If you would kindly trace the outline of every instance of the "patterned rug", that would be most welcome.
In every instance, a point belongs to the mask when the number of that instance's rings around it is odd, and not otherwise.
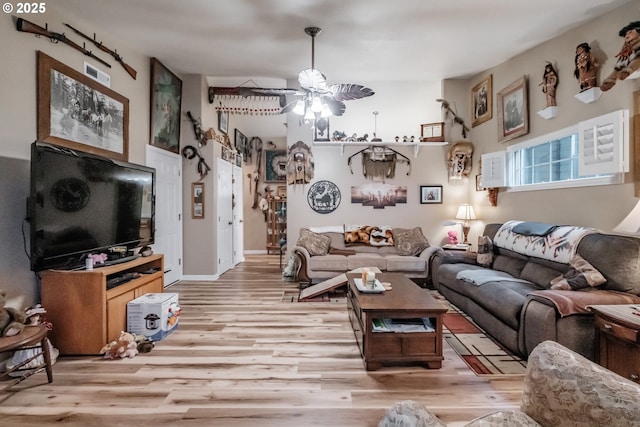
[[[433,296],[447,306],[449,310],[443,317],[443,336],[445,340],[464,361],[477,376],[493,375],[524,375],[526,368],[526,361],[508,351],[490,337],[465,314],[436,291],[432,291]]]

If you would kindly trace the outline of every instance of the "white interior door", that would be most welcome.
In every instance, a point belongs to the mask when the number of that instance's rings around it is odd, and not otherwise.
[[[182,230],[182,160],[180,155],[148,145],[146,151],[146,165],[156,169],[156,193],[155,216],[155,242],[153,246],[154,252],[164,254],[165,286],[182,279],[182,243],[183,239]]]
[[[232,196],[233,192],[232,187],[232,165],[227,161],[221,159],[217,159],[217,187],[216,206],[218,215],[217,234],[216,238],[217,242],[218,266],[217,272],[219,275],[233,267],[233,221]]]
[[[233,265],[236,265],[244,260],[243,235],[243,172],[241,167],[233,165],[233,214]]]

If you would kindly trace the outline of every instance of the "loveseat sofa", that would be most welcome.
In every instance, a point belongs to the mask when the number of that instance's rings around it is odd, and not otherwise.
[[[577,426],[607,426],[630,427],[640,425],[640,386],[588,360],[580,355],[553,341],[545,341],[536,347],[529,358],[524,383],[522,402],[519,410],[497,411],[472,420],[464,427],[513,426],[535,426],[554,427]],[[446,427],[446,425],[424,406],[415,401],[402,401],[394,404],[379,423],[379,427],[421,426],[426,427]]]
[[[431,282],[441,294],[471,317],[485,331],[511,351],[526,358],[537,345],[546,340],[556,341],[592,360],[594,356],[595,332],[594,317],[587,306],[597,304],[623,304],[640,303],[640,239],[599,233],[594,229],[517,221],[509,221],[504,224],[488,224],[483,232],[494,245],[483,265],[478,264],[478,258],[441,251],[434,252],[431,268]]]
[[[347,226],[303,228],[292,252],[301,261],[297,279],[302,283],[312,283],[332,278],[342,273],[362,267],[376,267],[383,271],[400,272],[419,281],[425,281],[429,274],[430,260],[434,252],[441,251],[440,247],[430,245],[420,227],[406,228],[393,228],[386,226],[351,226]]]

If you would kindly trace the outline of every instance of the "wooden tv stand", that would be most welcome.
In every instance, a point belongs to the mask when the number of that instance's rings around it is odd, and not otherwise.
[[[46,319],[54,325],[49,336],[53,344],[62,354],[69,355],[98,354],[103,346],[118,337],[121,331],[127,331],[126,311],[128,302],[147,293],[162,293],[164,288],[164,275],[163,254],[137,258],[128,262],[102,267],[97,267],[92,270],[67,271],[61,270],[49,270],[41,272],[41,298],[43,307],[47,310]],[[140,276],[111,289],[107,289],[107,280],[120,274],[139,271]],[[151,269],[158,269],[152,273],[142,273]]]

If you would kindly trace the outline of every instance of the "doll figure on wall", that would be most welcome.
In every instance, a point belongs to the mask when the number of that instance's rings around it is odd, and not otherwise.
[[[617,60],[612,73],[604,79],[600,87],[601,91],[607,91],[613,87],[618,80],[625,80],[631,74],[640,68],[640,21],[635,21],[622,28],[619,32],[619,36],[624,38],[622,49],[616,56]]]
[[[556,106],[556,91],[558,84],[558,76],[556,71],[551,63],[547,61],[544,72],[543,77],[543,81],[538,85],[542,87],[542,91],[546,96],[546,106],[549,107]]]
[[[597,79],[597,74],[599,65],[599,61],[591,52],[591,46],[585,42],[579,44],[576,48],[574,76],[579,80],[580,92],[582,92],[598,86]]]

